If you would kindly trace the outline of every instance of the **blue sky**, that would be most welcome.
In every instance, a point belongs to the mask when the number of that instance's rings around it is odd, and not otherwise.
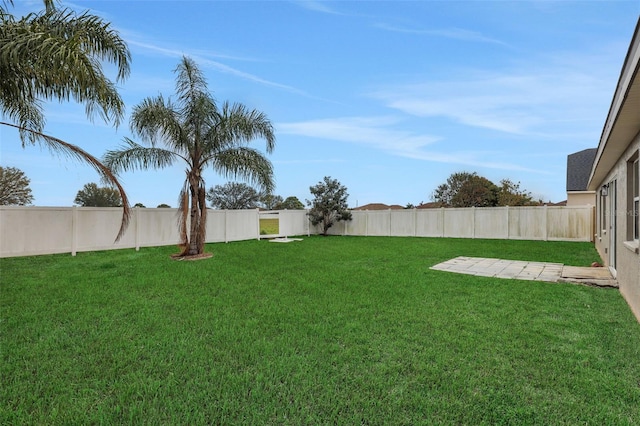
[[[265,112],[275,126],[277,142],[275,152],[269,156],[275,170],[277,196],[296,196],[302,201],[311,198],[309,187],[330,175],[348,188],[350,207],[376,202],[404,205],[430,201],[433,190],[453,172],[473,171],[497,183],[507,177],[539,198],[556,202],[565,199],[566,158],[569,153],[597,146],[640,9],[640,0],[618,1],[201,1],[75,0],[61,5],[95,14],[112,23],[129,45],[132,54],[131,75],[119,88],[128,109],[124,123],[118,128],[85,117],[83,106],[72,103],[48,103],[46,132],[77,145],[99,157],[131,136],[127,125],[131,109],[147,96],[174,95],[174,70],[183,54],[193,58],[206,75],[211,92],[218,101],[240,102]],[[21,168],[31,180],[35,206],[70,206],[84,184],[99,181],[95,171],[74,160],[56,157],[36,146],[21,148],[16,131],[0,126],[0,165]],[[150,208],[164,202],[174,207],[184,179],[184,166],[180,164],[167,170],[126,172],[120,176],[132,204],[140,202]],[[41,8],[41,1],[15,1],[15,15]],[[228,182],[210,169],[205,174],[207,187]],[[265,141],[255,140],[254,145],[262,149]]]

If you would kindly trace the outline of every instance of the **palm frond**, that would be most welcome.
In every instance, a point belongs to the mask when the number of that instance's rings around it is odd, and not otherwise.
[[[0,28],[0,68],[2,72],[2,90],[0,98],[0,111],[25,128],[41,132],[44,126],[44,117],[38,105],[38,99],[67,101],[72,98],[85,105],[87,115],[91,120],[97,113],[104,120],[118,125],[124,114],[124,104],[114,85],[105,75],[100,61],[110,61],[118,68],[117,81],[123,80],[129,73],[130,54],[123,39],[100,18],[86,13],[79,15],[69,9],[58,9],[48,6],[45,11],[35,14],[30,14],[18,20],[13,19],[11,15],[2,15],[2,24]]]
[[[130,121],[130,127],[131,131],[146,143],[152,146],[161,144],[179,154],[186,159],[191,149],[190,135],[184,124],[180,114],[169,100],[165,100],[162,95],[152,98],[146,98],[139,104],[134,107]]]
[[[53,153],[59,154],[74,158],[87,163],[97,171],[103,181],[114,186],[118,189],[122,200],[123,210],[121,225],[118,233],[115,242],[119,241],[124,234],[128,226],[131,215],[131,210],[128,199],[124,189],[111,169],[105,165],[96,158],[76,145],[71,144],[60,139],[29,129],[22,129],[27,132],[36,133],[37,139]],[[0,122],[1,125],[6,125],[14,128],[21,129],[18,125],[4,122]]]
[[[238,178],[249,181],[251,184],[259,187],[267,193],[271,193],[275,188],[273,167],[270,161],[259,151],[249,147],[239,147],[228,149],[218,153],[208,159],[215,169],[228,178]]]
[[[150,168],[159,169],[167,167],[173,164],[175,160],[179,155],[169,150],[155,147],[146,147],[138,144],[125,136],[124,143],[119,149],[107,151],[103,158],[105,165],[115,172],[135,170],[145,170]]]
[[[180,104],[187,105],[196,99],[204,95],[209,96],[207,83],[204,75],[193,60],[188,57],[184,56],[174,71],[177,75],[176,82],[176,90]]]
[[[222,107],[217,118],[217,124],[215,128],[211,128],[206,139],[212,141],[222,149],[240,145],[244,145],[257,138],[263,138],[267,141],[265,149],[267,153],[271,153],[275,147],[275,135],[273,127],[270,121],[265,114],[257,110],[251,110],[242,104],[225,102]]]

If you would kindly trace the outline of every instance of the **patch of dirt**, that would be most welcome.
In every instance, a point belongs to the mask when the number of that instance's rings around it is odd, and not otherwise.
[[[203,254],[191,255],[187,255],[183,256],[179,254],[174,254],[170,257],[174,260],[182,261],[184,260],[189,261],[202,260],[207,259],[213,257],[213,253],[201,253]]]

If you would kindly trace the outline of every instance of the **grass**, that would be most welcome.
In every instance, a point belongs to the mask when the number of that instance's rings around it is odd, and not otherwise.
[[[265,219],[261,218],[259,221],[260,229],[260,235],[279,235],[279,219]]]
[[[580,266],[599,260],[591,244],[584,243],[364,237],[313,237],[289,244],[250,241],[206,246],[214,258],[193,262],[168,260],[175,247],[146,248],[138,252],[129,250],[1,259],[0,327],[0,424],[576,424],[640,425],[640,328],[618,291],[560,284],[476,277],[429,270],[431,265],[459,255],[558,262]]]

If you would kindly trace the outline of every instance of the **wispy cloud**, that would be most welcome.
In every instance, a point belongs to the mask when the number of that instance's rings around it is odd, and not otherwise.
[[[427,161],[506,170],[517,170],[535,172],[541,171],[510,163],[491,161],[492,153],[484,152],[449,152],[445,153],[424,149],[440,140],[437,136],[417,134],[397,129],[397,125],[401,125],[401,118],[389,116],[380,117],[348,117],[312,120],[292,123],[279,123],[276,127],[278,133],[295,135],[328,140],[364,145],[396,156]]]
[[[489,72],[485,71],[469,70],[452,73],[450,79],[430,80],[422,83],[395,85],[371,92],[371,97],[381,100],[389,107],[417,117],[442,117],[467,126],[489,129],[510,134],[543,137],[557,137],[559,133],[566,135],[572,133],[577,137],[583,137],[585,125],[592,126],[601,120],[601,111],[594,110],[593,105],[606,104],[610,95],[610,86],[600,73],[587,65],[587,60],[570,66],[554,64],[541,66],[532,62],[528,64],[530,69],[521,69]]]
[[[401,27],[382,23],[374,25],[378,28],[389,31],[410,34],[438,37],[453,39],[464,41],[487,43],[497,44],[507,46],[508,44],[500,40],[486,36],[476,31],[473,31],[460,28],[436,29],[420,29]]]
[[[219,62],[199,55],[192,52],[164,47],[151,43],[143,42],[135,40],[128,40],[128,44],[148,52],[153,52],[165,56],[178,58],[186,55],[194,59],[197,63],[220,72],[232,75],[250,81],[264,85],[273,87],[301,95],[309,96],[306,92],[289,85],[279,83],[264,79],[253,74],[242,71]]]
[[[418,135],[408,132],[389,128],[398,122],[398,118],[390,117],[346,117],[344,118],[321,119],[292,123],[281,123],[276,127],[279,132],[323,139],[335,140],[372,146],[386,151],[400,153],[419,149],[435,142],[438,138],[427,135]]]
[[[330,14],[341,14],[328,6],[327,2],[316,0],[293,0],[292,3],[304,8],[312,11]]]

